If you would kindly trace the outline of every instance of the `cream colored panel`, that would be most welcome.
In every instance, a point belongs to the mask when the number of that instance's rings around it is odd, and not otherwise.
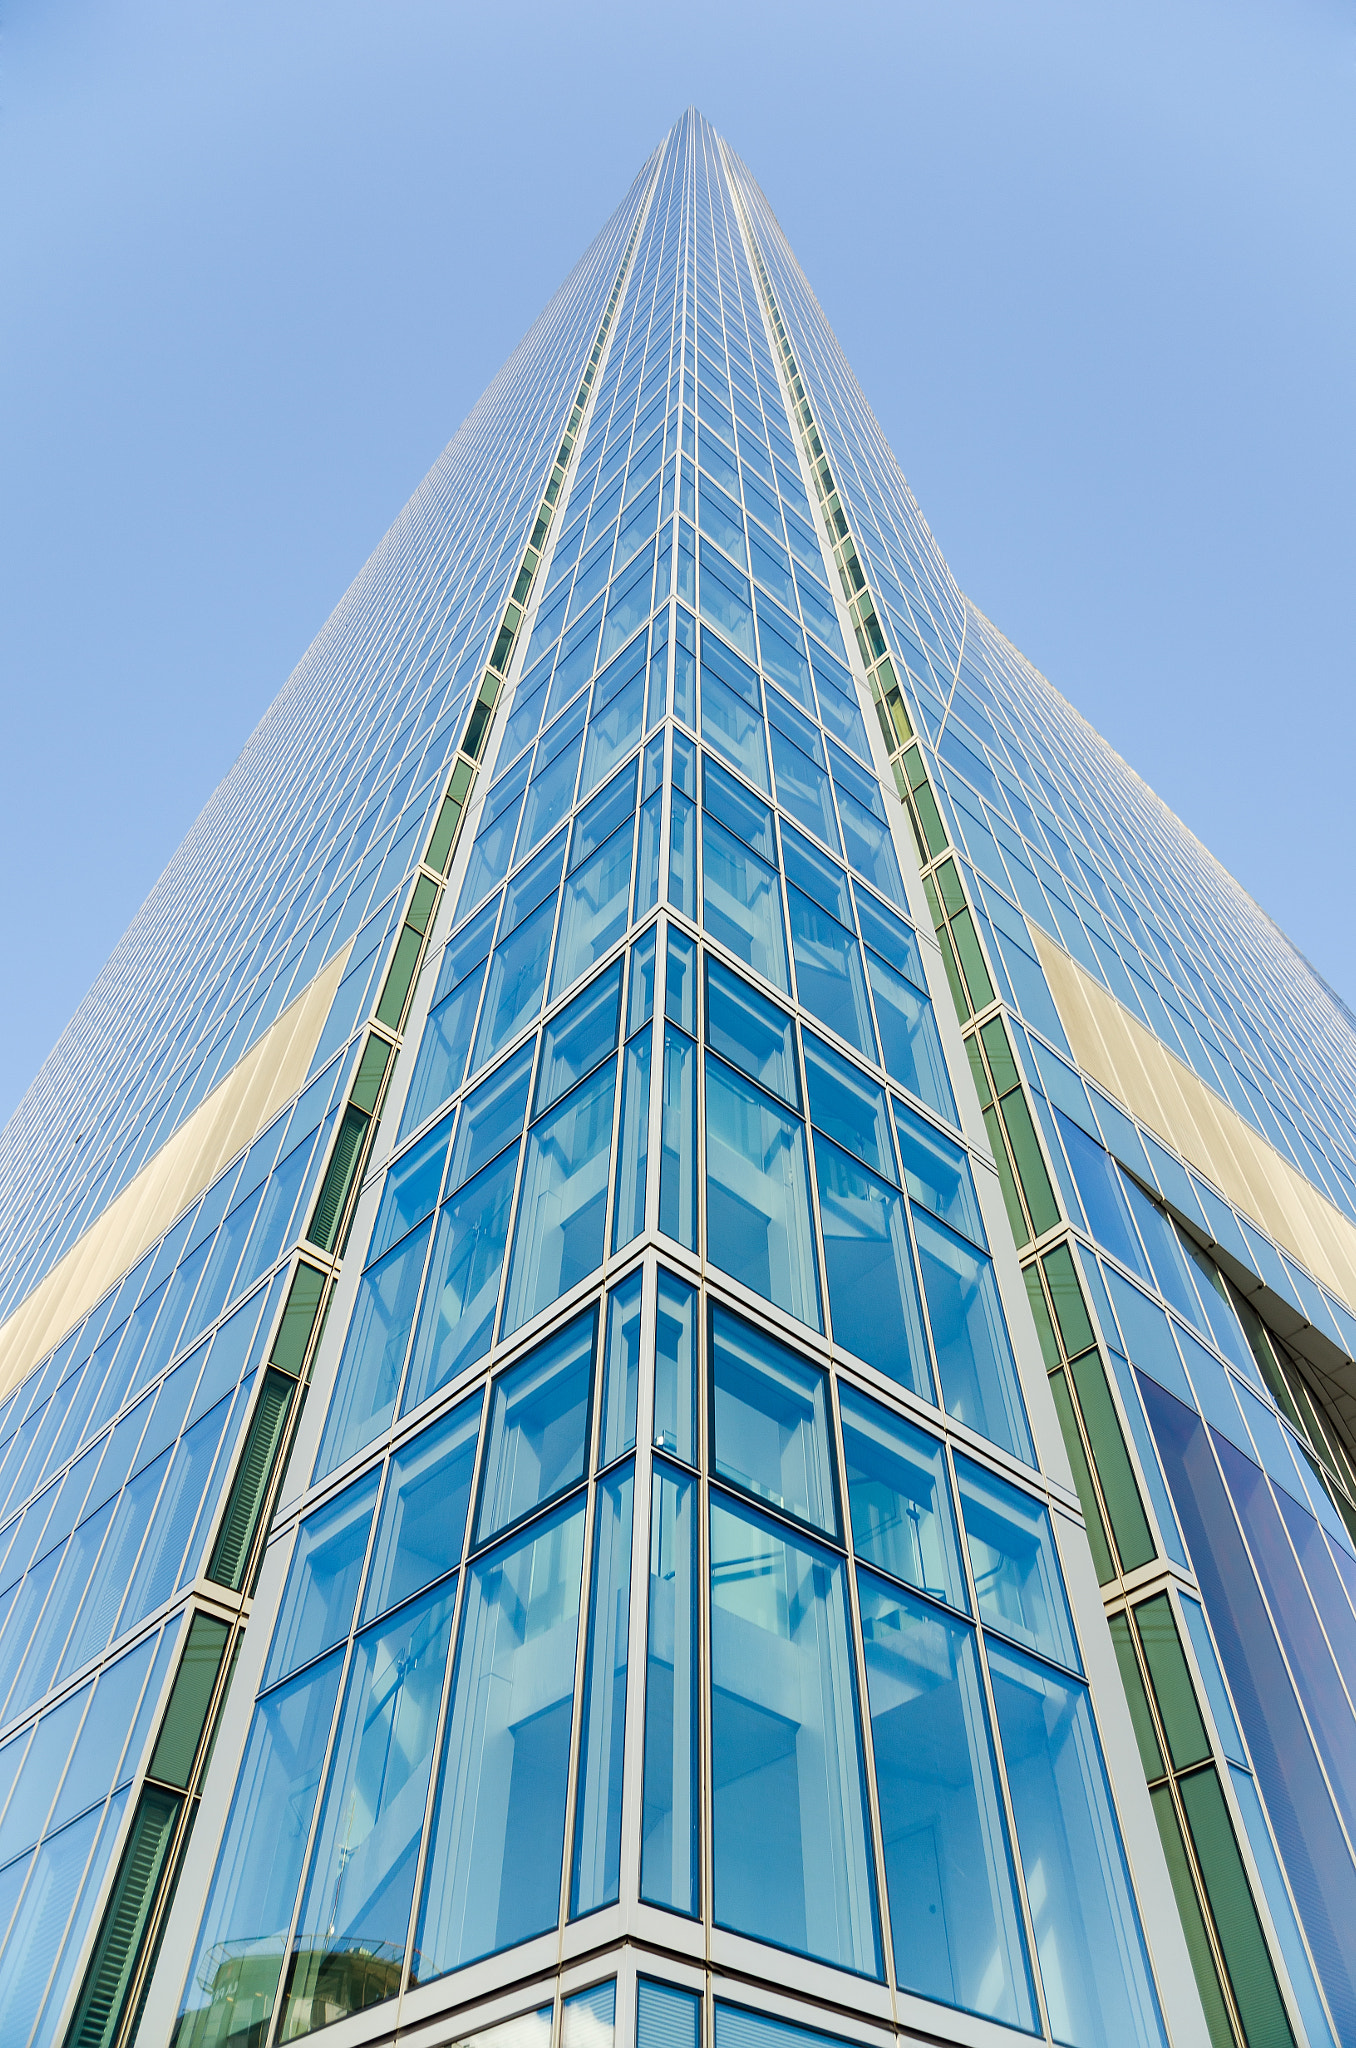
[[[1281,1154],[1037,926],[1028,926],[1077,1062],[1094,1079],[1221,1188],[1225,1194],[1350,1305],[1356,1308],[1356,1227]]]
[[[222,1167],[253,1138],[304,1082],[348,957],[347,946],[297,998],[52,1269],[0,1329],[0,1398],[10,1390],[46,1350],[98,1301],[110,1284],[137,1260],[192,1199],[210,1184]]]

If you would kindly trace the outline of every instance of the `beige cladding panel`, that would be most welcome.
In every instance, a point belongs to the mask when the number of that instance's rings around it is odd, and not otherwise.
[[[94,1305],[120,1273],[124,1273],[304,1083],[347,960],[347,946],[296,999],[53,1268],[0,1329],[0,1397],[7,1393],[42,1355]]]
[[[1281,1154],[1037,926],[1028,926],[1074,1055],[1080,1067],[1209,1178],[1233,1201],[1352,1307],[1356,1308],[1356,1227]]]

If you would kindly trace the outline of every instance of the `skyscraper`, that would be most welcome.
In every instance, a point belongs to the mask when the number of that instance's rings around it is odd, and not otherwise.
[[[1356,1030],[1341,1003],[1192,837],[958,591],[754,179],[693,111],[666,139],[358,578],[191,832],[10,1124],[0,1162],[0,2040],[261,2048],[330,2027],[334,2042],[479,2042],[499,2048],[770,2048],[1043,2038],[1084,2048],[1356,2041],[1356,1545]]]

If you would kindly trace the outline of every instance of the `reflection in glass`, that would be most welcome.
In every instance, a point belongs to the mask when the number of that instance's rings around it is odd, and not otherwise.
[[[380,1474],[374,1469],[300,1523],[263,1681],[267,1687],[341,1640],[350,1631]]]
[[[289,2040],[399,1993],[423,1815],[452,1620],[455,1589],[454,1580],[357,1638],[305,1891],[294,1937],[281,2039]]]
[[[581,1576],[584,1503],[582,1496],[468,1568],[468,1583],[417,1938],[416,1977],[422,1981],[555,1927],[558,1920]]]
[[[903,1201],[896,1190],[816,1132],[813,1140],[834,1341],[929,1401],[933,1391]]]
[[[989,1639],[988,1656],[1044,1990],[1055,2039],[1078,2048],[1129,2048],[1166,2041],[1085,1687]]]
[[[710,1054],[706,1060],[707,1169],[707,1251],[711,1261],[813,1329],[822,1329],[813,1234],[811,1228],[804,1126],[760,1090]]]
[[[1043,1504],[967,1458],[957,1454],[956,1467],[965,1527],[981,1620],[1076,1671],[1081,1668],[1048,1509]]]
[[[829,1433],[826,1375],[785,1346],[717,1306],[712,1309],[712,1349],[713,1469],[736,1485],[832,1535],[837,1535],[836,1493]]]
[[[896,1968],[901,1985],[914,1992],[1033,2031],[1036,2023],[1013,1873],[972,1629],[860,1569],[858,1579],[874,1752]]]
[[[583,1714],[573,1858],[570,1913],[572,1919],[616,1901],[619,1892],[631,1550],[633,1473],[629,1463],[600,1482],[596,1495],[588,1650],[583,1697]]]
[[[531,1128],[528,1137],[501,1336],[512,1332],[594,1270],[602,1262],[617,1061],[611,1059]]]
[[[430,1218],[362,1276],[316,1462],[315,1479],[323,1478],[374,1437],[386,1425],[393,1411],[417,1302],[432,1223]]]
[[[174,2048],[248,2048],[266,2033],[280,1974],[342,1666],[342,1652],[338,1652],[267,1696],[256,1708],[181,2007]]]
[[[479,1390],[435,1424],[405,1444],[390,1462],[362,1612],[364,1622],[405,1600],[448,1572],[459,1560],[465,1528],[480,1417],[485,1399]]]
[[[586,1466],[596,1309],[591,1307],[495,1380],[475,1541],[478,1545],[583,1477]]]
[[[848,1634],[844,1564],[831,1553],[713,1495],[711,1506],[711,1620],[715,1918],[724,1927],[866,1975],[882,1974],[874,1882],[867,1825],[864,1775]]]
[[[853,1541],[857,1554],[888,1573],[964,1611],[969,1606],[961,1567],[942,1442],[842,1383],[839,1391]]]
[[[1034,1462],[1029,1432],[991,1260],[915,1205],[913,1218],[944,1401],[949,1413],[1028,1463]]]
[[[700,1910],[700,1856],[699,1749],[698,1484],[658,1459],[653,1466],[646,1680],[641,1875],[641,1896],[650,1903],[692,1916]]]
[[[696,1463],[696,1364],[698,1297],[694,1288],[662,1268],[659,1272],[656,1324],[653,1440],[655,1445],[694,1467]]]
[[[604,1467],[635,1445],[641,1342],[641,1318],[643,1270],[639,1268],[608,1296],[603,1383],[603,1401],[598,1464]]]

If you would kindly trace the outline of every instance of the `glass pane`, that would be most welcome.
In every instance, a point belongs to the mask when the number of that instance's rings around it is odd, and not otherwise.
[[[836,1537],[838,1533],[836,1494],[828,1424],[826,1375],[791,1350],[719,1307],[712,1308],[712,1404],[714,1469],[738,1486]]]
[[[795,1110],[801,1107],[794,1032],[789,1016],[708,955],[706,988],[707,996],[706,1037],[713,1049]]]
[[[944,1402],[948,1412],[1030,1464],[1033,1460],[1030,1436],[990,1259],[915,1206],[913,1219]]]
[[[629,1464],[599,1483],[596,1495],[591,1596],[573,1859],[570,1914],[573,1919],[616,1901],[619,1891],[632,1525],[633,1470]]]
[[[470,1567],[417,1941],[417,1975],[422,1981],[555,1927],[558,1921],[581,1576],[584,1501],[581,1497]]]
[[[900,1185],[884,1091],[857,1068],[810,1033],[804,1033],[804,1041],[811,1122],[876,1173],[896,1186]]]
[[[730,1929],[877,1978],[881,1962],[842,1561],[756,1515],[713,1496],[711,1506],[711,1620],[715,1918]]]
[[[813,1140],[834,1341],[923,1398],[934,1399],[913,1259],[902,1197],[892,1187],[817,1133]]]
[[[1082,2048],[1135,2048],[1166,2042],[1086,1690],[1083,1686],[991,1640],[988,1656],[1043,1984],[1055,2039]]]
[[[388,1171],[367,1257],[371,1264],[436,1207],[453,1119],[449,1116],[399,1158]]]
[[[557,905],[553,895],[499,944],[491,960],[472,1065],[473,1073],[485,1064],[540,1011]]]
[[[46,1840],[35,1856],[23,1899],[6,1941],[0,1980],[0,2039],[17,2045],[26,2043],[49,1979],[102,1815],[97,1809]]]
[[[608,1295],[599,1466],[605,1466],[635,1445],[640,1360],[643,1271],[639,1269]]]
[[[654,1444],[695,1467],[696,1463],[696,1362],[698,1297],[694,1288],[661,1268],[658,1277],[655,1357]]]
[[[858,1576],[875,1763],[897,1973],[904,1988],[1030,2031],[1036,2027],[1029,1970],[972,1629],[861,1570]]]
[[[596,1309],[591,1307],[494,1381],[481,1499],[474,1541],[478,1545],[583,1477],[586,1468]]]
[[[707,1172],[707,1253],[712,1262],[814,1329],[822,1329],[813,1234],[811,1229],[804,1126],[741,1076],[708,1053],[706,1060]]]
[[[988,1247],[969,1163],[964,1150],[900,1103],[895,1103],[895,1120],[909,1196],[980,1247]]]
[[[520,1134],[525,1119],[534,1048],[530,1043],[500,1066],[464,1099],[448,1176],[448,1194],[458,1189]]]
[[[653,1033],[648,1027],[628,1043],[624,1057],[622,1112],[617,1164],[612,1237],[612,1251],[621,1250],[645,1229],[650,1100],[650,1079]]]
[[[641,1894],[646,1901],[690,1916],[700,1910],[700,1881],[698,1529],[698,1482],[657,1460],[653,1466],[646,1682]]]
[[[455,1586],[453,1581],[357,1639],[306,1887],[294,1937],[281,2039],[291,2039],[399,1993],[424,1808],[451,1629]]]
[[[958,1120],[938,1029],[929,1000],[873,952],[867,951],[867,969],[874,997],[886,1071],[900,1084],[954,1124]]]
[[[616,1980],[611,1979],[562,2000],[561,2048],[612,2048],[615,2026]]]
[[[880,1405],[840,1383],[840,1402],[853,1539],[857,1554],[888,1573],[964,1611],[969,1605],[958,1549],[955,1523],[941,1442]]]
[[[458,1564],[465,1530],[479,1424],[484,1402],[483,1391],[478,1391],[403,1447],[390,1461],[362,1614],[364,1623],[421,1590]]]
[[[667,1024],[664,1030],[659,1212],[659,1231],[690,1250],[695,1250],[697,1230],[696,1049],[691,1039]]]
[[[700,2048],[702,2000],[701,1995],[641,1978],[638,1983],[636,2036],[637,2048]]]
[[[603,1257],[616,1064],[612,1058],[529,1131],[501,1335],[511,1333],[598,1267]]]
[[[534,1118],[559,1099],[598,1064],[603,1057],[616,1048],[620,1016],[622,962],[620,958],[549,1022],[543,1031],[533,1111]]]
[[[702,820],[703,870],[703,923],[708,932],[765,981],[784,992],[789,986],[779,881],[776,872],[707,813]]]
[[[345,1637],[351,1627],[380,1474],[375,1469],[300,1523],[262,1685],[269,1686]]]
[[[804,1007],[870,1060],[876,1061],[877,1053],[861,951],[854,935],[799,889],[788,886],[788,902],[798,995]]]
[[[327,1416],[314,1476],[321,1479],[373,1438],[388,1423],[393,1412],[415,1312],[432,1224],[430,1218],[362,1276]]]
[[[956,1466],[963,1518],[982,1621],[1076,1671],[1081,1667],[1049,1513],[1043,1504],[967,1458],[957,1454]]]
[[[256,1708],[181,2007],[176,2048],[249,2048],[267,2032],[316,1797],[342,1665],[342,1652],[272,1693]]]
[[[580,975],[586,972],[626,930],[628,921],[634,832],[632,818],[628,819],[566,882],[555,968],[552,979],[552,997],[562,992]]]
[[[402,1411],[407,1413],[489,1351],[518,1164],[516,1145],[462,1188],[441,1209]]]

